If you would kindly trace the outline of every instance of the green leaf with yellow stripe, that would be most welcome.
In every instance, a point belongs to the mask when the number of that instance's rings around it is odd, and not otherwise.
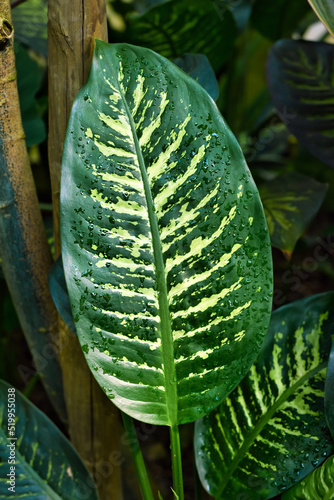
[[[291,133],[315,156],[327,165],[334,168],[333,145],[334,124],[333,111],[334,94],[333,73],[334,48],[332,44],[302,40],[279,40],[269,52],[267,67],[267,74],[268,86],[274,103]]]
[[[147,47],[172,60],[181,56],[186,53],[197,53],[206,55],[215,71],[221,68],[229,59],[232,55],[237,35],[237,26],[232,13],[222,2],[219,6],[218,2],[205,2],[201,0],[170,0],[152,8],[140,16],[133,17],[130,21],[126,36],[126,41]]]
[[[268,182],[260,188],[260,194],[266,217],[271,238],[272,245],[275,246],[288,253],[292,252],[298,239],[304,232],[318,211],[324,199],[328,186],[309,177],[296,173],[290,172],[279,176],[272,181]]]
[[[249,500],[268,499],[282,492],[304,477],[329,456],[334,448],[332,440],[326,424],[324,412],[324,390],[326,373],[334,326],[334,293],[330,292],[292,303],[279,309],[273,313],[267,337],[259,355],[249,372],[239,385],[217,409],[195,424],[195,449],[197,466],[202,483],[208,492],[217,499],[242,498]]]
[[[84,500],[98,500],[98,494],[93,480],[74,447],[67,438],[63,435],[52,421],[18,391],[6,382],[0,380],[0,498],[16,500]]]
[[[319,18],[327,28],[334,37],[334,6],[332,0],[308,0],[310,4]]]
[[[332,500],[334,497],[334,456],[331,456],[325,463],[312,472],[282,496],[282,500]]]
[[[216,407],[246,374],[257,354],[267,329],[271,307],[272,271],[270,242],[260,199],[237,142],[220,115],[214,102],[201,86],[172,63],[150,50],[129,45],[109,45],[97,40],[90,78],[75,100],[68,127],[63,158],[61,193],[61,227],[64,270],[78,336],[88,363],[99,384],[116,405],[135,418],[149,423],[173,425],[196,420]]]

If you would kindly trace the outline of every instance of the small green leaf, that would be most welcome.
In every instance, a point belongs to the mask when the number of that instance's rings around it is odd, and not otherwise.
[[[66,281],[79,340],[91,370],[100,385],[117,406],[135,418],[149,423],[171,425],[193,421],[216,407],[247,372],[256,356],[268,326],[271,308],[272,272],[270,241],[260,199],[237,142],[220,115],[214,102],[203,88],[171,62],[150,50],[125,44],[110,45],[97,41],[89,80],[75,100],[68,127],[63,156],[61,192],[61,219],[62,253]]]
[[[209,61],[205,55],[201,54],[183,54],[182,57],[176,58],[173,62],[202,86],[215,101],[218,97],[219,93],[219,89],[217,80],[214,72],[211,66]]]
[[[253,25],[261,34],[274,41],[286,37],[290,37],[299,24],[310,9],[305,0],[271,0],[269,3],[268,0],[255,0],[251,15],[251,20]]]
[[[334,168],[333,142],[334,122],[332,111],[332,105],[334,101],[333,68],[334,47],[329,44],[318,42],[311,42],[300,40],[281,40],[274,45],[269,54],[267,66],[267,76],[269,89],[274,103],[287,127],[310,152],[326,164]]]
[[[326,420],[331,433],[334,439],[334,343],[333,343],[328,366],[327,373],[325,389],[325,408]]]
[[[207,56],[214,70],[218,70],[232,55],[237,33],[237,27],[232,13],[224,7],[217,15],[215,2],[204,2],[200,0],[170,0],[154,7],[141,16],[133,17],[126,35],[126,41],[147,47],[170,59],[180,57],[185,53],[201,53]]]
[[[334,497],[334,456],[332,456],[323,464],[304,478],[301,482],[297,484],[282,496],[282,500],[332,500]]]
[[[260,194],[264,209],[271,238],[272,245],[286,252],[292,252],[298,239],[302,235],[321,206],[327,190],[327,185],[320,183],[313,179],[297,173],[286,173],[267,183],[260,188]]]
[[[16,7],[12,11],[12,16],[15,32],[15,39],[41,54],[47,57],[47,0],[30,0],[24,2]]]
[[[26,137],[26,142],[27,146],[39,144],[46,138],[46,128],[40,114],[35,96],[40,89],[42,73],[37,64],[29,55],[27,50],[18,43],[14,44],[17,75],[17,81],[22,121],[24,130]]]
[[[0,380],[0,498],[25,499],[31,500],[39,498],[54,500],[99,500],[93,481],[75,449],[49,418],[31,403],[18,391],[13,392],[12,387],[5,382]],[[7,414],[15,408],[16,418],[14,436],[8,435],[12,430],[12,424]],[[10,466],[15,467],[15,490],[10,490],[9,475],[13,471]],[[14,465],[9,461],[15,456]]]
[[[329,292],[298,301],[273,312],[268,334],[259,356],[249,372],[239,385],[217,409],[195,424],[195,451],[197,466],[202,483],[206,490],[218,500],[245,496],[249,500],[268,499],[290,487],[309,473],[333,451],[334,447],[325,422],[324,409],[324,386],[334,324],[334,292]]]
[[[319,18],[327,28],[330,33],[334,36],[334,5],[332,0],[308,0],[313,9]]]

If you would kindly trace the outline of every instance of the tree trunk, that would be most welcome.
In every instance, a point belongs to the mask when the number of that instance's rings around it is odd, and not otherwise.
[[[57,337],[57,314],[48,288],[48,273],[52,264],[52,260],[39,207],[22,125],[17,87],[10,2],[6,0],[0,0],[0,179],[0,254],[3,270],[23,331],[32,354],[35,364],[50,398],[62,419],[67,419],[62,384],[62,375],[58,361],[54,342]],[[31,370],[20,364],[18,370],[26,383],[31,376]]]
[[[94,37],[107,41],[106,5],[104,0],[49,0],[48,29],[49,49],[49,159],[53,199],[55,248],[56,256],[60,253],[59,214],[60,175],[62,151],[68,119],[73,101],[78,91],[84,84],[88,75],[93,52]],[[60,338],[66,347],[61,352],[60,361],[62,366],[71,440],[90,469],[98,487],[101,500],[121,500],[122,496],[119,464],[122,460],[119,450],[119,412],[101,390],[89,370],[77,339],[60,320]]]

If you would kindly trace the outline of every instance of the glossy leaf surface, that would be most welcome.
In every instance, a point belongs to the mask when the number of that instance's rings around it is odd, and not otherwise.
[[[328,366],[327,373],[325,389],[325,411],[327,423],[334,440],[334,343],[333,343]]]
[[[255,0],[252,11],[251,18],[252,24],[261,34],[274,41],[278,39],[291,36],[303,18],[310,10],[306,0],[295,0],[292,2],[289,0],[273,0],[269,2],[266,0]]]
[[[195,452],[199,474],[203,485],[216,499],[235,498],[239,495],[251,500],[267,499],[283,491],[305,476],[327,457],[333,449],[333,443],[325,423],[324,408],[324,385],[334,323],[334,293],[328,293],[297,301],[277,310],[273,313],[266,340],[256,361],[249,372],[239,385],[217,409],[195,424]]]
[[[61,256],[59,256],[53,265],[49,273],[49,282],[50,292],[54,303],[60,315],[69,328],[76,334],[76,330],[75,325],[72,314],[70,301],[67,289],[64,272],[62,260]]]
[[[334,498],[334,456],[332,456],[323,464],[311,473],[282,496],[282,500],[330,500]]]
[[[219,93],[218,83],[214,72],[207,57],[202,54],[183,54],[182,56],[174,60],[173,62],[202,86],[215,101],[218,97]]]
[[[270,92],[275,105],[289,129],[310,152],[329,166],[334,167],[333,142],[334,121],[333,114],[334,89],[333,82],[333,69],[334,49],[332,45],[319,42],[311,42],[296,40],[283,40],[276,43],[269,54],[267,68],[267,77]]]
[[[232,13],[224,5],[217,10],[218,3],[212,2],[204,2],[200,0],[170,0],[154,7],[142,15],[133,18],[126,36],[126,41],[147,47],[170,59],[180,57],[185,53],[201,53],[207,56],[214,70],[218,69],[229,59],[232,54],[237,33],[237,27]]]
[[[195,420],[217,406],[248,370],[260,347],[269,321],[272,285],[271,250],[264,216],[259,197],[236,140],[224,122],[211,98],[197,83],[169,61],[149,50],[128,45],[109,45],[97,42],[91,73],[87,84],[79,93],[71,114],[64,150],[61,195],[62,254],[66,280],[79,339],[89,365],[98,382],[115,404],[135,418],[151,423],[172,424]]]
[[[8,439],[8,426],[13,424],[8,419],[8,404],[12,404],[10,397],[14,392],[7,390],[12,387],[4,381],[0,381],[0,498],[5,498],[35,500],[39,499],[62,500],[98,500],[98,496],[89,473],[72,445],[52,422],[36,407],[25,398],[19,391],[15,391],[15,409],[16,419],[14,437],[18,440]],[[15,491],[9,491],[8,475],[13,464],[8,462],[13,456],[15,448]],[[8,447],[15,442],[15,447]]]
[[[271,239],[272,245],[277,247],[286,252],[292,252],[296,243],[320,208],[327,190],[327,185],[318,182],[313,179],[297,173],[288,173],[278,177],[274,180],[267,183],[260,190],[260,194],[266,216]]]
[[[308,0],[310,4],[316,13],[319,18],[327,28],[334,37],[334,5],[332,0]]]

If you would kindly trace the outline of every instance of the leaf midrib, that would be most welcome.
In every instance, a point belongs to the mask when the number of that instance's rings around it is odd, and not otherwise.
[[[225,474],[219,489],[217,490],[216,497],[219,498],[230,480],[232,475],[242,459],[243,459],[247,451],[254,442],[256,438],[278,409],[282,403],[286,401],[293,393],[309,379],[313,378],[316,374],[322,371],[328,365],[325,361],[304,375],[300,380],[285,391],[267,413],[266,412],[254,427],[252,432],[248,436],[242,445],[239,449],[230,466],[227,473]]]
[[[177,390],[175,382],[176,378],[174,358],[173,338],[172,333],[168,300],[167,284],[165,278],[165,271],[159,229],[145,163],[140,146],[133,118],[116,73],[116,79],[121,98],[129,120],[137,157],[143,182],[152,237],[152,241],[156,273],[156,279],[158,298],[161,329],[161,336],[163,367],[165,381],[166,401],[167,416],[170,426],[177,425],[178,414],[177,407]]]
[[[47,483],[46,481],[42,479],[36,471],[32,468],[24,457],[20,452],[16,444],[15,449],[16,464],[18,461],[26,471],[28,476],[29,476],[36,482],[41,489],[47,495],[50,500],[63,500]],[[7,439],[7,437],[1,428],[0,430],[2,437],[4,443]],[[19,481],[17,478],[16,483],[16,487],[19,486]],[[24,498],[24,494],[22,498]]]

